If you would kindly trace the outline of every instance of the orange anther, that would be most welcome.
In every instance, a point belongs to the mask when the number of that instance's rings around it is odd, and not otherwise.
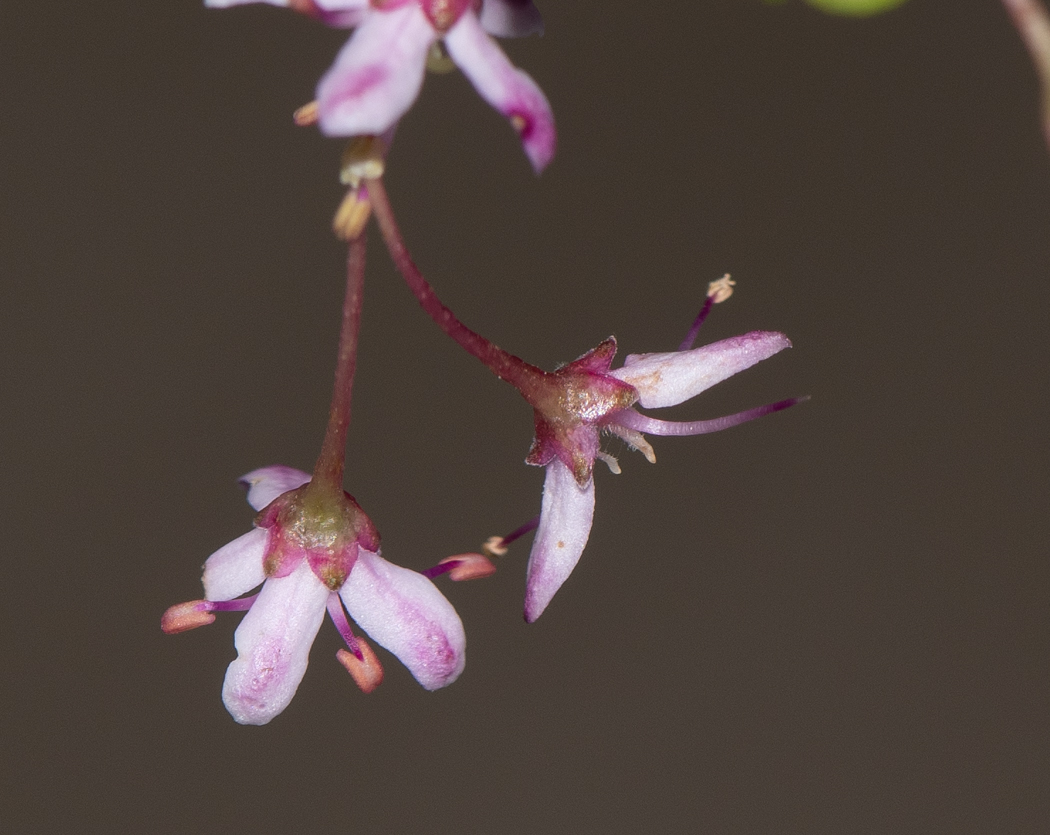
[[[484,578],[490,576],[496,572],[496,566],[484,555],[477,553],[465,553],[442,559],[439,564],[444,564],[455,561],[459,563],[449,571],[450,580],[459,581]]]
[[[174,605],[166,610],[162,616],[161,625],[162,630],[168,634],[175,634],[210,624],[215,621],[215,616],[208,608],[207,601],[201,600],[195,600]]]
[[[356,637],[356,642],[363,657],[363,661],[346,649],[340,649],[337,653],[337,659],[350,674],[360,689],[365,693],[370,693],[383,681],[383,670],[379,660],[367,642],[362,637]]]
[[[293,119],[296,125],[302,127],[313,125],[319,120],[319,105],[317,101],[313,101],[300,107],[293,114]]]

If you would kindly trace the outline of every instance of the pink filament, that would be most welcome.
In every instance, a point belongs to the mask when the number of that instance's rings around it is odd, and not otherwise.
[[[660,436],[684,436],[704,434],[720,431],[789,407],[808,399],[808,397],[787,399],[716,419],[688,422],[667,421],[649,417],[630,409],[617,413],[612,422],[632,430]]]

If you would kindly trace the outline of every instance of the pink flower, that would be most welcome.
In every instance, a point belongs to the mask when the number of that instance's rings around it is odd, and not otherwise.
[[[714,420],[683,423],[658,420],[640,414],[632,406],[659,408],[680,404],[718,383],[791,345],[782,333],[756,331],[696,349],[628,356],[622,368],[609,370],[617,347],[613,338],[548,376],[550,381],[525,394],[535,409],[536,438],[526,462],[547,467],[540,518],[527,568],[525,619],[531,623],[539,617],[575,567],[588,540],[594,509],[594,486],[592,471],[595,458],[605,460],[616,473],[620,470],[614,458],[599,451],[600,430],[618,435],[655,462],[655,455],[642,433],[661,435],[690,435],[717,431],[795,404],[798,400],[788,400]]]
[[[429,50],[440,39],[454,62],[470,80],[480,95],[509,120],[521,137],[526,153],[538,173],[548,164],[554,154],[556,139],[552,110],[543,93],[528,75],[514,67],[490,36],[521,36],[542,29],[538,9],[528,0],[296,0],[262,0],[273,5],[290,6],[334,26],[355,27],[355,32],[317,87],[320,130],[331,136],[381,135],[396,124],[413,103],[421,89]],[[225,7],[259,0],[205,0],[208,6]]]
[[[379,556],[379,539],[375,527],[348,493],[333,499],[330,492],[310,488],[311,476],[293,468],[273,466],[244,475],[249,503],[259,512],[255,528],[212,554],[205,563],[203,578],[205,599],[170,607],[161,622],[165,632],[179,632],[214,621],[214,611],[249,609],[234,634],[238,657],[229,665],[223,688],[223,701],[237,723],[262,725],[271,720],[288,706],[307,668],[309,651],[326,610],[350,647],[337,656],[366,693],[378,683],[383,673],[369,646],[351,632],[346,612],[371,638],[397,656],[424,688],[434,691],[455,681],[465,664],[465,637],[460,619],[449,602],[424,575],[391,564]],[[240,597],[262,584],[261,590],[251,598]]]

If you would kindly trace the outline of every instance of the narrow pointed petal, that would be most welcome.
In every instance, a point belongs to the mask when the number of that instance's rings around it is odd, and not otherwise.
[[[263,562],[269,531],[259,528],[255,528],[215,551],[205,562],[202,580],[206,599],[216,601],[230,600],[247,592],[261,584],[265,578]]]
[[[255,510],[260,511],[282,494],[295,489],[310,481],[311,475],[293,467],[279,466],[270,466],[253,471],[241,477],[238,481],[248,488],[247,501]]]
[[[375,553],[362,549],[349,577],[339,593],[351,617],[371,638],[397,656],[424,688],[434,690],[452,683],[462,671],[465,663],[465,635],[459,617],[452,606],[431,581],[419,573],[392,564]]]
[[[482,27],[490,34],[496,37],[519,37],[543,32],[542,18],[539,10],[531,0],[484,0],[479,16]]]
[[[383,133],[397,122],[417,97],[423,81],[427,53],[436,33],[418,5],[414,3],[391,11],[368,14],[338,56],[334,64],[321,80],[317,89],[320,130],[329,136],[351,136]]]
[[[613,376],[637,389],[640,395],[639,404],[648,408],[668,407],[685,401],[733,375],[748,368],[790,346],[790,341],[781,333],[757,331],[687,351],[628,355],[622,368],[608,372]]]
[[[527,568],[527,580],[524,615],[527,622],[534,622],[542,613],[554,595],[576,566],[587,542],[594,512],[594,485],[593,478],[582,488],[576,481],[571,470],[556,458],[547,466],[540,520]]]
[[[288,577],[268,579],[255,603],[245,616],[235,633],[235,645],[239,655],[228,668],[223,687],[223,702],[238,724],[265,725],[288,706],[307,668],[309,651],[326,611],[325,606],[329,590],[316,578],[305,561]]]
[[[445,36],[444,42],[452,59],[470,80],[482,98],[509,119],[521,137],[525,151],[537,173],[541,172],[553,157],[556,143],[554,120],[550,106],[542,91],[528,75],[513,66],[499,47],[486,33],[475,14],[468,10]]]

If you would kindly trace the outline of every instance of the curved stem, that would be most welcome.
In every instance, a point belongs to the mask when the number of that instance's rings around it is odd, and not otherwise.
[[[352,389],[356,368],[357,350],[362,307],[366,249],[365,236],[361,235],[349,242],[347,264],[347,281],[343,307],[334,386],[328,422],[321,452],[315,466],[312,483],[342,491],[346,441],[351,412]]]
[[[399,230],[382,179],[366,179],[367,193],[387,247],[398,269],[422,308],[444,332],[465,350],[486,365],[497,377],[510,383],[522,391],[531,388],[537,379],[547,376],[544,371],[505,351],[465,326],[440,300],[412,260]]]

